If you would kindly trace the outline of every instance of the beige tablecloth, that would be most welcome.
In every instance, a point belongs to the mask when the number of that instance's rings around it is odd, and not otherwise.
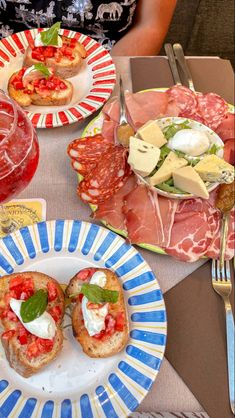
[[[66,154],[66,150],[67,146],[72,139],[79,137],[87,124],[92,118],[92,116],[83,123],[75,124],[60,128],[38,130],[38,134],[40,146],[40,160],[39,167],[33,180],[26,190],[18,198],[44,198],[47,203],[47,220],[62,218],[63,219],[78,219],[87,221],[91,221],[89,207],[81,202],[76,195],[77,177],[75,172],[71,169],[69,159]],[[202,411],[202,408],[193,395],[165,358],[158,376],[151,390],[142,403],[137,411]],[[204,261],[189,264],[177,261],[167,256],[155,254],[145,250],[139,249],[140,252],[149,264],[156,275],[163,292],[167,291],[204,263]],[[130,69],[129,58],[119,57],[115,59],[116,65],[122,76],[125,89],[131,90]]]

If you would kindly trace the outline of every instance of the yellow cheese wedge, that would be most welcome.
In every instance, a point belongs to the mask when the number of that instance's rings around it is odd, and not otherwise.
[[[138,137],[144,141],[152,144],[160,148],[161,147],[165,144],[167,143],[167,141],[163,133],[155,120],[150,120],[141,127],[137,132],[137,137]]]
[[[131,136],[129,142],[129,151],[128,162],[132,169],[142,176],[144,177],[149,175],[153,171],[157,164],[160,156],[160,149],[151,144],[149,144],[135,137]]]
[[[173,172],[173,176],[174,186],[184,191],[195,195],[202,198],[207,199],[209,198],[209,194],[203,181],[194,168],[190,166],[185,167],[181,168]]]
[[[234,179],[234,167],[222,159],[215,155],[207,155],[194,167],[197,172],[204,181],[212,182],[225,183],[232,183]]]
[[[157,185],[170,179],[172,176],[173,171],[177,170],[178,168],[186,166],[189,162],[183,158],[179,158],[173,151],[171,151],[166,158],[164,162],[157,172],[151,177],[149,179],[149,183],[153,186]]]

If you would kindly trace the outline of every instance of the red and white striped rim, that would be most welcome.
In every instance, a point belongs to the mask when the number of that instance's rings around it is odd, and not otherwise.
[[[114,88],[116,80],[116,71],[115,66],[111,57],[107,50],[95,40],[83,34],[65,29],[61,29],[60,34],[76,39],[83,44],[87,52],[87,56],[86,60],[87,64],[90,68],[92,75],[92,80],[89,93],[81,101],[67,109],[58,108],[58,111],[48,112],[49,113],[32,112],[26,111],[27,115],[32,122],[35,128],[47,128],[63,126],[83,120],[100,108],[109,98]],[[41,29],[33,29],[20,32],[0,40],[0,74],[8,64],[20,54],[24,54],[29,44],[32,44],[34,38]]]

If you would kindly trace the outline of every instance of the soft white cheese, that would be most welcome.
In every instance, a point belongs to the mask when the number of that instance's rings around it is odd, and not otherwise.
[[[35,48],[36,47],[38,47],[45,46],[43,42],[42,43],[41,34],[42,33],[38,33],[35,38],[34,41]],[[58,45],[45,45],[48,46],[54,46],[52,47],[58,48],[62,47],[63,42],[62,41],[61,37],[59,35],[58,37]]]
[[[208,150],[210,146],[210,142],[208,137],[206,133],[195,129],[184,129],[177,132],[173,137],[169,139],[167,146],[171,149],[180,151],[190,156],[199,156],[204,153]]]
[[[24,323],[20,314],[21,305],[24,301],[11,298],[10,301],[10,306],[13,311],[16,315],[25,328],[32,334],[38,337],[45,339],[50,339],[54,338],[56,331],[56,325],[54,320],[51,315],[47,312],[46,311],[39,317],[30,322],[26,323]]]
[[[108,313],[108,302],[100,308],[96,309],[88,309],[87,307],[88,299],[84,296],[82,300],[82,312],[85,326],[90,336],[93,336],[101,332],[105,327],[105,318]],[[103,288],[105,285],[107,280],[105,272],[97,271],[92,276],[89,283],[91,284],[95,284]]]

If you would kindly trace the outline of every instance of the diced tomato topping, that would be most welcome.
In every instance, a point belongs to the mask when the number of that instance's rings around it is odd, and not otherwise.
[[[52,282],[48,282],[47,284],[48,296],[48,301],[50,302],[56,299],[58,295],[58,293],[56,285]]]
[[[103,330],[99,333],[93,336],[95,338],[100,340],[104,340],[107,339],[114,334],[115,330],[116,321],[111,314],[107,314],[107,315],[105,319],[105,330]]]
[[[28,338],[26,334],[18,336],[18,339],[21,345],[23,345],[27,344],[28,340]]]
[[[24,87],[23,83],[20,81],[15,81],[12,83],[15,89],[18,90],[22,90]]]
[[[103,307],[105,305],[103,304],[93,303],[88,301],[87,306],[87,308],[92,310],[93,309],[99,309]]]
[[[50,352],[53,348],[54,343],[53,340],[47,339],[37,338],[36,341],[39,348],[40,353],[46,353]]]
[[[8,320],[15,322],[19,321],[18,320],[17,316],[15,314],[12,310],[10,310],[8,311],[6,316]]]
[[[98,269],[94,268],[85,268],[83,269],[76,274],[76,278],[80,280],[85,281],[89,280],[96,271]]]
[[[22,324],[19,324],[18,329],[18,337],[17,337],[21,345],[24,345],[28,343],[28,336],[31,335],[25,328]]]
[[[43,54],[45,58],[46,57],[50,58],[53,57],[54,57],[55,51],[57,49],[52,46],[47,46],[44,50]]]
[[[48,313],[52,316],[55,321],[56,322],[60,320],[62,311],[61,310],[60,305],[59,307],[58,305],[54,307],[49,310]]]
[[[80,293],[78,296],[80,303],[81,303],[84,295]]]
[[[14,330],[9,330],[7,331],[6,331],[2,333],[1,338],[6,339],[4,340],[8,340],[10,339],[15,335],[16,331]]]
[[[1,310],[0,315],[0,319],[2,319],[6,318],[9,311],[8,309],[3,309],[5,310]]]
[[[33,357],[37,357],[40,353],[39,348],[36,341],[37,340],[33,341],[28,345],[27,349],[27,353],[28,357],[32,358]]]
[[[123,332],[125,321],[125,316],[124,312],[118,312],[116,317],[116,321],[115,328],[116,330],[121,332],[122,330]]]
[[[45,59],[44,55],[40,53],[40,52],[35,49],[32,51],[32,58],[36,60],[44,62],[45,60]]]
[[[20,284],[21,286],[24,280],[22,276],[16,276],[14,277],[10,280],[9,287],[10,290],[14,289],[14,288],[19,286]]]

